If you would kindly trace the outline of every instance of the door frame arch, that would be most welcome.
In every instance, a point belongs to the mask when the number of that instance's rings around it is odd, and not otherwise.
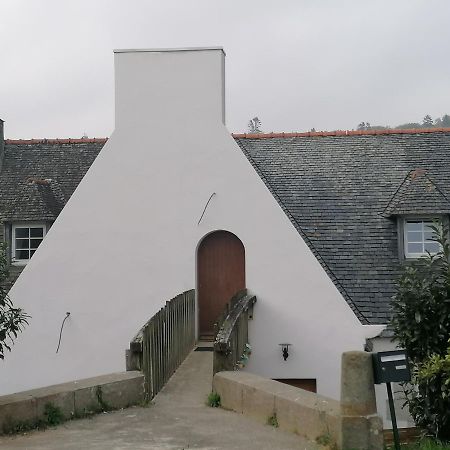
[[[222,229],[218,229],[212,230],[203,235],[196,245],[195,254],[195,290],[196,312],[196,323],[195,328],[196,340],[198,340],[200,336],[200,314],[199,291],[199,251],[206,238],[210,237],[211,235],[216,233],[223,232],[228,234],[234,237],[240,243],[242,248],[243,266],[244,288],[246,283],[246,249],[244,244],[237,234],[229,230],[220,228]]]

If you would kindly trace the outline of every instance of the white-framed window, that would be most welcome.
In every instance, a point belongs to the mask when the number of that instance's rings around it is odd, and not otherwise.
[[[12,229],[12,263],[26,264],[33,255],[45,236],[46,232],[46,228],[45,224],[32,223],[34,224],[13,224]]]
[[[432,219],[405,219],[404,224],[404,240],[405,258],[419,258],[425,255],[429,252],[431,254],[435,254],[441,250],[440,244],[433,240],[435,236],[431,227],[436,223]]]

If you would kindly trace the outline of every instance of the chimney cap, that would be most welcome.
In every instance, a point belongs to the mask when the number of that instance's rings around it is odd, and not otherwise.
[[[127,53],[148,52],[176,52],[195,51],[199,51],[218,50],[222,51],[225,55],[225,52],[222,46],[213,46],[209,47],[194,47],[172,48],[159,48],[137,49],[114,49],[113,52],[116,53]]]

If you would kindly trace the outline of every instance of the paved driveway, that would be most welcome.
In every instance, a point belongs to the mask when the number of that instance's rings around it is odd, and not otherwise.
[[[75,420],[49,430],[31,432],[26,435],[0,438],[0,449],[55,450],[73,450],[78,449],[109,450],[130,449],[134,450],[201,449],[252,449],[259,450],[272,449],[316,449],[316,445],[305,440],[296,435],[284,432],[267,425],[261,425],[248,418],[236,413],[206,406],[205,401],[211,387],[212,352],[192,352],[148,408],[139,407],[98,415],[91,419]]]

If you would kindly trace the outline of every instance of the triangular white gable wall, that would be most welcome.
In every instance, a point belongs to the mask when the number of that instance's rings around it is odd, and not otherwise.
[[[116,53],[116,129],[10,293],[15,304],[23,307],[33,318],[1,366],[1,394],[123,370],[125,366],[124,352],[135,333],[165,302],[180,292],[195,287],[195,251],[201,238],[213,230],[224,229],[235,233],[245,245],[247,287],[258,296],[250,337],[253,350],[248,370],[275,378],[317,378],[319,393],[338,397],[340,356],[342,351],[363,348],[365,337],[374,335],[379,327],[362,326],[236,144],[223,124],[223,51],[213,50]],[[64,329],[59,353],[55,354],[61,323],[67,310],[71,312]],[[280,342],[293,343],[286,363],[281,356]],[[215,192],[201,223],[197,224],[207,200]]]

